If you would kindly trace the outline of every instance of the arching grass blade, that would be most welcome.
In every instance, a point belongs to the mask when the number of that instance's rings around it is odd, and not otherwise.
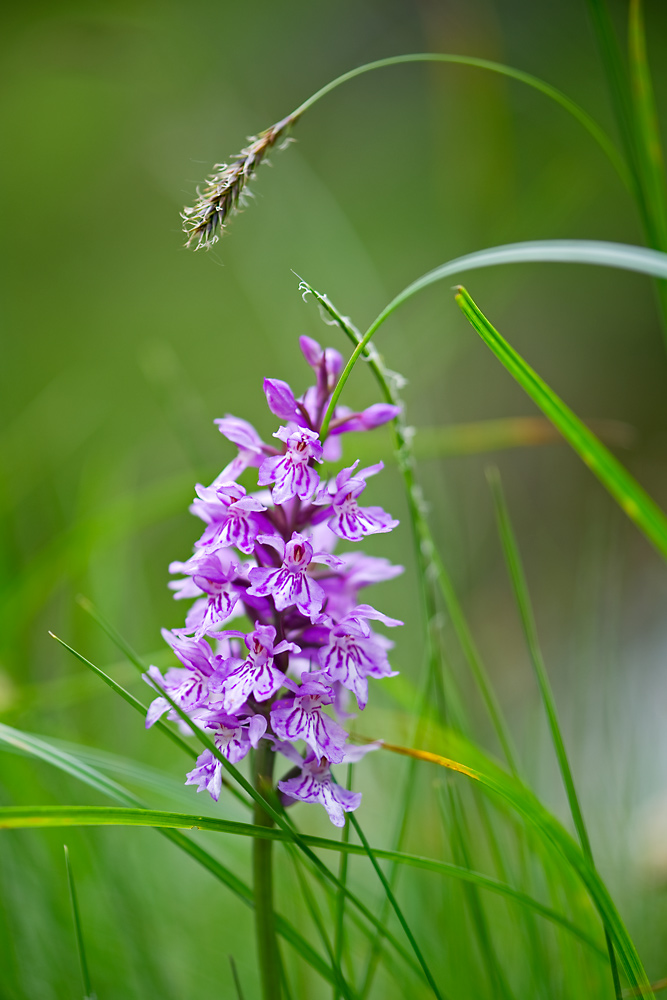
[[[597,477],[627,515],[661,554],[667,559],[667,517],[637,482],[599,440],[504,339],[479,309],[466,290],[460,286],[455,298],[463,313],[482,339],[535,403],[556,426],[574,450]]]

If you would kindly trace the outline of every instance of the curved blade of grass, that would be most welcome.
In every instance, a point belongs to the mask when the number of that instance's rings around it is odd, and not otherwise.
[[[65,862],[74,929],[83,987],[84,1000],[95,1000],[95,995],[92,987],[86,955],[75,885],[69,857],[69,851],[67,845],[63,845],[64,849]]]
[[[368,344],[381,325],[394,311],[420,291],[434,283],[462,272],[501,264],[535,262],[579,263],[619,268],[667,279],[667,254],[656,250],[602,241],[563,240],[525,242],[505,245],[471,253],[447,262],[427,273],[408,286],[389,303],[373,322],[359,342],[339,377],[322,424],[321,436],[322,440],[327,436],[330,420],[345,384],[359,357],[366,352]]]
[[[0,723],[0,742],[19,749],[30,756],[40,759],[69,774],[105,795],[130,807],[135,807],[129,811],[139,814],[145,812],[142,802],[129,791],[91,766],[84,763],[40,737],[22,732]],[[198,862],[248,906],[254,907],[254,896],[251,888],[204,849],[186,837],[176,829],[160,828],[160,824],[148,824],[156,827],[160,833]],[[276,914],[276,926],[278,931],[295,949],[323,978],[332,983],[334,979],[332,970],[294,927],[284,918]],[[108,807],[78,807],[83,808],[97,808],[103,810]]]
[[[558,821],[551,815],[530,790],[514,777],[506,773],[478,750],[472,747],[455,734],[449,733],[447,739],[457,757],[466,752],[481,762],[481,766],[472,767],[436,753],[383,743],[383,749],[433,763],[463,774],[506,801],[537,831],[543,840],[550,843],[579,876],[611,937],[630,985],[640,990],[642,996],[653,997],[650,985],[639,956],[605,885],[580,848]]]
[[[636,140],[630,96],[627,79],[619,47],[605,0],[588,0],[590,14],[610,93],[612,106],[626,157],[630,168],[632,179],[632,188],[645,229],[649,232],[651,224],[650,216],[645,200],[636,146]]]
[[[151,827],[168,830],[176,829],[203,830],[248,837],[256,837],[289,842],[283,831],[214,817],[147,809],[91,806],[31,806],[27,807],[0,807],[0,829],[82,826],[128,826]],[[567,930],[598,955],[606,959],[606,954],[593,938],[566,917],[524,893],[492,877],[442,861],[401,852],[372,848],[375,857],[464,881],[513,901]],[[364,845],[305,835],[304,840],[314,849],[367,856]],[[389,745],[387,749],[420,759],[440,763],[443,758]],[[474,773],[460,766],[463,773]]]
[[[499,534],[508,571],[526,642],[547,717],[552,740],[572,817],[583,852],[590,864],[594,866],[593,854],[560,727],[555,700],[540,647],[534,615],[522,562],[503,491],[498,469],[489,469],[487,475],[494,501]],[[605,928],[615,995],[620,998],[621,989],[616,964],[613,945]]]
[[[327,84],[302,103],[289,117],[295,118],[299,117],[322,98],[341,85],[365,73],[406,63],[432,62],[455,64],[485,70],[513,79],[534,89],[557,103],[585,128],[607,156],[625,185],[633,191],[633,180],[624,161],[613,143],[604,131],[590,115],[566,95],[540,78],[506,65],[479,58],[453,54],[439,53],[417,53],[389,57],[363,65],[345,73]]]
[[[554,424],[627,515],[661,554],[667,559],[667,517],[644,490],[609,451],[504,339],[482,313],[464,288],[459,287],[455,298],[463,313],[486,344],[536,404]]]

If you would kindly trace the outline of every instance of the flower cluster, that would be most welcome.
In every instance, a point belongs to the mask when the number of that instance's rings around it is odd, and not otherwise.
[[[366,750],[346,745],[348,735],[342,727],[353,696],[360,711],[367,705],[369,678],[393,677],[387,654],[393,643],[370,627],[372,621],[391,627],[403,624],[359,600],[359,592],[367,585],[395,577],[403,568],[357,551],[332,554],[338,539],[354,543],[371,534],[389,532],[399,523],[379,507],[360,505],[367,478],[381,471],[382,463],[360,470],[357,462],[339,472],[333,481],[323,481],[318,468],[323,462],[340,460],[342,433],[376,428],[398,415],[397,407],[380,403],[358,412],[336,407],[324,443],[318,434],[343,362],[339,353],[303,336],[299,345],[317,380],[299,399],[285,382],[266,378],[263,388],[270,411],[284,422],[274,435],[278,445],[265,444],[251,424],[230,415],[216,421],[222,435],[237,446],[238,453],[209,487],[198,485],[191,509],[206,525],[190,559],[169,567],[179,577],[170,583],[176,599],[193,599],[182,628],[162,632],[181,664],[164,675],[152,666],[145,679],[161,692],[148,709],[147,727],[166,712],[178,723],[179,716],[163,693],[210,734],[219,752],[235,764],[262,740],[269,740],[274,751],[285,756],[293,766],[277,786],[286,804],[296,800],[322,803],[335,826],[344,825],[344,813],[357,808],[362,796],[334,782],[329,766],[358,759]],[[203,751],[186,780],[219,799],[223,764],[208,750]],[[245,470],[256,468],[259,492],[249,493],[236,481]],[[228,627],[243,615],[254,625],[248,633]]]

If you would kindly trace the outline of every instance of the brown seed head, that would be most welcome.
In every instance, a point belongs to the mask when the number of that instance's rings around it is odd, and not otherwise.
[[[242,207],[251,193],[246,186],[254,176],[258,167],[265,159],[268,152],[285,134],[297,119],[298,115],[291,115],[254,137],[248,137],[249,145],[233,156],[230,163],[216,164],[213,174],[209,176],[203,190],[197,189],[198,198],[194,206],[184,208],[181,214],[183,229],[187,237],[186,246],[194,246],[195,251],[201,248],[208,249],[218,241],[219,235],[231,216]]]

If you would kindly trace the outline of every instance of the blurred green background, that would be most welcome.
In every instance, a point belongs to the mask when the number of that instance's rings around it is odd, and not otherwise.
[[[403,286],[441,262],[476,249],[520,240],[573,237],[643,242],[634,207],[601,152],[576,122],[537,92],[479,70],[431,65],[389,68],[354,81],[327,97],[297,125],[294,144],[259,171],[255,200],[209,254],[183,250],[179,214],[209,170],[331,78],[363,62],[400,52],[441,51],[483,56],[532,72],[567,92],[613,132],[605,86],[583,2],[533,3],[528,0],[360,0],[328,4],[286,0],[63,3],[53,0],[5,7],[2,34],[2,358],[0,404],[0,722],[137,759],[174,774],[173,787],[155,787],[145,798],[187,811],[209,807],[182,783],[181,758],[46,635],[50,628],[144,698],[143,684],[74,601],[80,592],[92,599],[150,662],[166,663],[158,628],[177,626],[182,615],[166,588],[168,562],[187,557],[199,529],[187,511],[195,482],[209,482],[233,453],[211,422],[228,411],[251,420],[265,437],[275,428],[260,391],[264,375],[287,379],[300,392],[309,383],[296,340],[303,332],[347,351],[347,345],[298,294],[295,270],[364,327]],[[405,375],[407,415],[427,453],[419,469],[441,553],[452,571],[536,789],[563,816],[563,802],[498,545],[484,466],[499,463],[526,565],[544,647],[600,862],[653,977],[667,974],[664,952],[667,809],[666,568],[572,453],[562,444],[469,455],[438,454],[436,429],[484,419],[534,415],[533,407],[467,326],[445,282],[414,300],[382,329],[377,344],[389,366]],[[582,418],[618,420],[633,429],[631,444],[617,453],[659,503],[667,507],[667,366],[652,286],[638,275],[565,265],[515,265],[468,275],[465,285],[491,320]],[[226,955],[233,952],[251,997],[255,974],[250,915],[152,831],[68,831],[99,997],[232,995]],[[77,974],[59,831],[0,836],[0,997],[52,999],[76,992]],[[366,547],[406,565],[406,574],[368,599],[407,621],[392,660],[410,689],[421,677],[422,644],[414,565],[401,486],[384,430],[374,438],[389,470],[372,484],[373,499],[404,520],[403,529]],[[1,803],[99,802],[93,793],[46,766],[3,753],[0,759]],[[393,820],[374,789],[401,771],[401,762],[373,759],[357,775],[367,797],[359,817],[378,843],[387,843]],[[407,741],[411,730],[388,684],[380,685],[360,726],[367,734]],[[658,107],[667,109],[667,7],[656,0],[645,7]],[[364,407],[378,398],[372,379],[361,369],[347,388],[347,404]],[[224,855],[244,870],[248,846],[231,844]],[[324,818],[300,813],[304,825],[329,835]],[[473,695],[482,740],[497,750]],[[622,32],[625,4],[612,4]],[[436,891],[424,876],[423,898]]]

